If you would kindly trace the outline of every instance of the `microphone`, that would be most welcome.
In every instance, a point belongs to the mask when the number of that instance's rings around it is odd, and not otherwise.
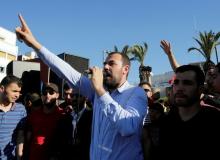
[[[92,75],[93,74],[91,70],[87,69],[88,70],[84,70],[84,74]],[[109,75],[105,72],[103,72],[103,76]]]
[[[92,71],[88,69],[89,70],[84,70],[84,73],[87,74],[92,74]]]

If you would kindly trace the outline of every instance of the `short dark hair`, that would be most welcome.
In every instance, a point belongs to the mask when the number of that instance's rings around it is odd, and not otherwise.
[[[139,85],[140,87],[144,85],[148,85],[152,90],[152,87],[150,83],[145,81],[143,81],[139,83]]]
[[[215,63],[210,60],[206,61],[203,65],[203,69],[205,73],[205,74],[209,71],[207,70],[211,70],[210,69],[215,67]]]
[[[118,54],[122,56],[123,67],[125,65],[129,65],[130,67],[130,60],[128,56],[124,53],[118,52],[111,52],[107,55],[110,56],[114,54]]]
[[[40,95],[37,93],[27,93],[27,94],[24,99],[26,101],[31,101],[32,105],[34,106],[38,106],[42,105],[42,101]]]
[[[199,67],[195,65],[183,65],[179,67],[175,70],[175,73],[180,73],[188,71],[192,71],[195,72],[196,77],[196,81],[199,86],[203,86],[204,85],[205,77],[205,76],[203,72],[200,67]]]
[[[1,86],[2,86],[6,87],[12,83],[16,83],[19,87],[22,87],[22,81],[20,80],[21,79],[13,75],[7,75],[7,76],[3,78],[1,82]]]
[[[63,87],[64,90],[68,90],[72,88],[66,83],[65,83]]]
[[[162,104],[158,102],[155,102],[151,105],[149,105],[149,109],[155,110],[161,113],[162,114],[164,114],[164,108]]]

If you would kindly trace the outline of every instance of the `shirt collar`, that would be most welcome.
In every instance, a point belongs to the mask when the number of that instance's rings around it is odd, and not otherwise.
[[[119,93],[121,93],[128,88],[129,88],[130,85],[128,81],[125,81],[124,84],[123,84],[118,88],[117,89]]]
[[[10,111],[13,111],[16,107],[15,102],[14,104],[13,102],[11,108],[6,112]],[[2,109],[1,111],[3,111]]]
[[[13,111],[14,110],[16,106],[15,103],[13,103],[11,109],[9,109]]]

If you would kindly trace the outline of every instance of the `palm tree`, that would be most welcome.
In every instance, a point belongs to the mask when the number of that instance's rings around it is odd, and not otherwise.
[[[104,50],[103,53],[103,63],[105,59],[105,53],[107,55],[112,52],[120,52],[117,46],[115,45],[113,50]],[[127,56],[128,52],[130,52],[130,50],[129,45],[125,45],[122,49],[121,53],[126,54]]]
[[[193,50],[195,50],[199,52],[206,60],[206,61],[203,67],[204,71],[207,71],[208,67],[210,63],[214,63],[211,60],[211,55],[215,49],[216,59],[218,64],[217,46],[220,45],[220,42],[218,41],[220,36],[220,32],[219,31],[216,35],[215,33],[211,31],[207,32],[205,31],[204,33],[200,32],[199,35],[199,39],[195,38],[194,38],[199,45],[199,48],[193,47],[189,48],[188,51],[189,52]]]
[[[119,51],[117,46],[115,44],[114,48],[114,52],[118,52]]]
[[[144,46],[138,45],[137,44],[131,47],[130,52],[129,51],[127,55],[132,58],[129,59],[131,60],[138,60],[136,61],[140,62],[140,66],[144,66],[143,61],[144,63],[144,59],[148,49],[148,47],[147,43],[144,42]]]
[[[139,74],[140,82],[144,82],[142,81],[149,82],[151,84],[150,74],[151,70],[151,67],[147,66],[144,66],[144,59],[146,55],[148,48],[148,46],[146,42],[145,41],[143,46],[139,45],[137,45],[137,44],[131,47],[130,50],[127,55],[129,56],[131,61],[134,60],[138,60],[136,61],[140,62],[139,70]]]
[[[130,51],[129,45],[125,45],[122,49],[121,53],[128,55],[128,51],[129,53]],[[114,50],[112,51],[116,52],[119,52],[119,50],[117,46],[114,46]]]
[[[140,64],[139,70],[139,74],[140,82],[144,82],[142,81],[149,82],[151,85],[150,75],[151,69],[152,68],[148,66],[144,66],[144,59],[148,49],[148,47],[147,43],[144,42],[144,46],[138,45],[137,44],[132,46],[133,47],[129,47],[129,45],[125,45],[122,50],[121,53],[125,54],[129,57],[130,61],[135,61],[135,60],[139,62]],[[114,46],[114,52],[118,52],[119,50],[117,46]]]

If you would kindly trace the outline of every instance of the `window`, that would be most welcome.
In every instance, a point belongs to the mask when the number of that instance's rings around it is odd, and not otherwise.
[[[4,67],[0,66],[0,73],[4,73]]]

